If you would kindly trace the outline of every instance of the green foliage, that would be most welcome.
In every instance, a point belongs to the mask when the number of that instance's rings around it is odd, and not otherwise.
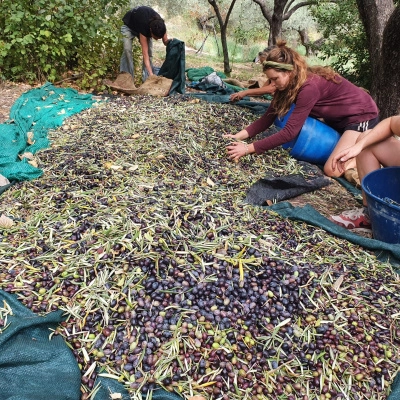
[[[132,45],[132,51],[134,63],[134,78],[135,76],[134,82],[136,86],[140,86],[143,82],[142,81],[142,63],[143,65],[142,50],[140,44],[138,40],[133,40]]]
[[[267,44],[268,34],[268,30],[266,22],[260,11],[259,7],[255,3],[244,0],[236,2],[228,27],[228,35],[239,44],[245,46],[253,44],[255,42],[263,41]],[[265,46],[258,50],[261,51]]]
[[[370,89],[371,79],[371,73],[367,41],[364,29],[361,21],[358,16],[358,10],[355,0],[342,0],[334,4],[324,3],[317,7],[312,7],[311,12],[318,22],[323,34],[325,41],[319,51],[318,57],[323,60],[330,59],[330,64],[335,70],[354,83],[367,89]]]
[[[48,81],[53,82],[61,78],[67,69],[77,69],[85,75],[82,84],[85,88],[91,86],[110,69],[114,68],[114,63],[118,64],[122,47],[118,38],[121,22],[118,16],[119,3],[115,0],[108,1],[104,0],[20,0],[16,2],[12,0],[3,0],[0,18],[0,56],[1,74],[5,79],[25,81],[32,83],[36,81]]]

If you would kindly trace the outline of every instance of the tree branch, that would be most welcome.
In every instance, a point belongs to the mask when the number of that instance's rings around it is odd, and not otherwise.
[[[215,0],[208,0],[208,2],[213,8],[219,22],[220,27],[222,27],[224,24],[224,22],[220,13],[218,5]]]
[[[268,10],[267,6],[264,0],[251,0],[255,3],[258,4],[265,19],[267,19],[268,22],[271,26],[272,20],[272,12]]]
[[[226,15],[225,22],[226,26],[227,25],[234,6],[236,2],[236,0],[232,0],[231,4],[228,11]]]
[[[314,5],[321,3],[336,3],[339,1],[337,0],[310,0],[308,1],[304,1],[299,3],[295,5],[289,10],[284,12],[283,20],[287,20],[292,16],[294,12],[298,10],[299,8],[307,6]],[[294,2],[292,1],[289,3],[291,4]],[[289,5],[286,7],[288,8],[291,6]]]

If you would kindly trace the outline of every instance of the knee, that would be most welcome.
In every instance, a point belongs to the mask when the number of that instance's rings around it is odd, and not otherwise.
[[[132,53],[132,40],[130,39],[125,38],[123,41],[123,47],[125,52]]]
[[[331,162],[327,161],[329,162],[325,163],[323,170],[324,174],[329,177],[335,178],[339,177],[343,175],[338,169],[334,170],[332,169]]]

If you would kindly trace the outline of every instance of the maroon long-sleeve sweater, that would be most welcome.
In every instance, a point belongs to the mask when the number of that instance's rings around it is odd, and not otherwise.
[[[371,96],[364,90],[356,86],[342,77],[339,84],[329,81],[322,77],[311,73],[310,75],[300,90],[295,101],[295,107],[284,128],[275,134],[253,143],[256,153],[259,154],[295,139],[303,126],[307,117],[322,118],[325,123],[341,133],[348,124],[356,124],[376,118],[379,112],[377,106]],[[251,137],[253,137],[269,128],[273,123],[277,115],[272,105],[271,105],[263,116],[245,128]]]

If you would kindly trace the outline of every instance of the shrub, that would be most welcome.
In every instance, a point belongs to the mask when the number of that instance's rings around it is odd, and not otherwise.
[[[17,81],[26,81],[30,83],[48,81],[53,82],[61,78],[67,69],[78,69],[83,75],[82,86],[87,87],[91,86],[107,73],[119,65],[119,59],[122,47],[119,35],[122,15],[116,0],[105,1],[91,0],[37,0],[33,2],[28,0],[20,0],[16,2],[9,0],[3,0],[0,18],[0,56],[1,74],[5,79]]]

